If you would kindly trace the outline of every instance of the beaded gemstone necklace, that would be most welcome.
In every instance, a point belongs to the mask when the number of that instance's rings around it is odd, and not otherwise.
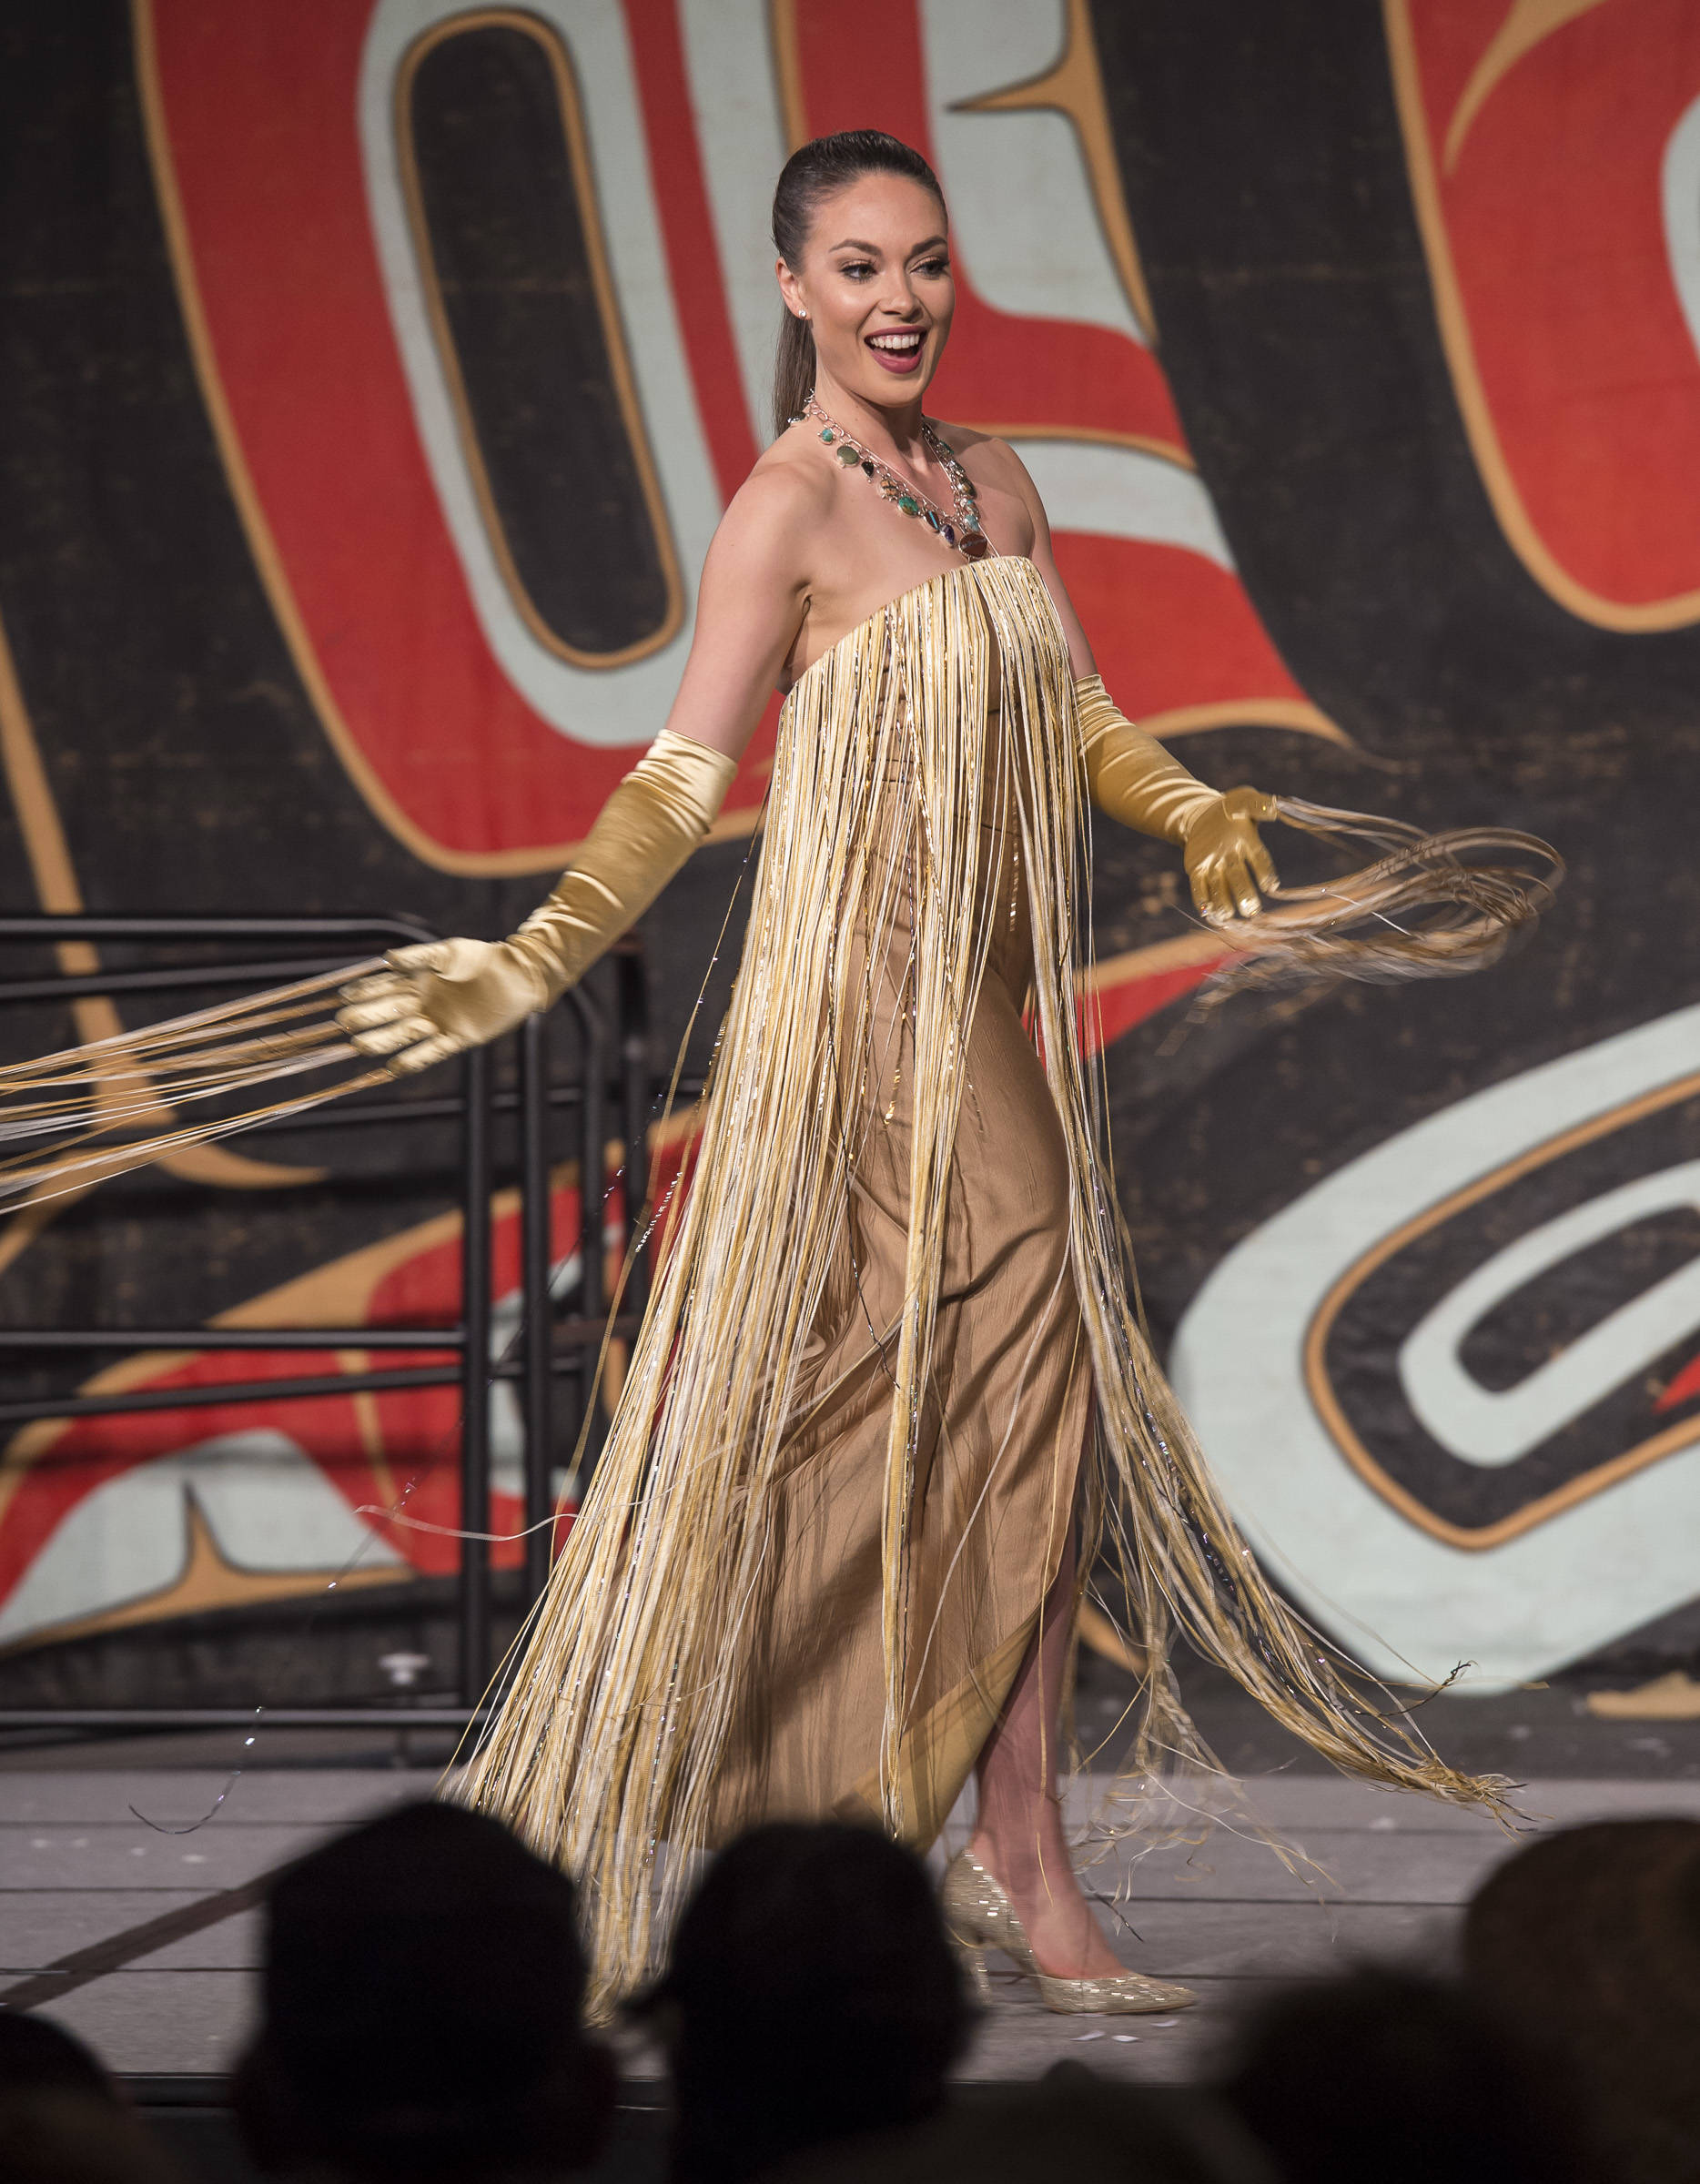
[[[821,427],[819,436],[846,470],[857,468],[876,486],[881,497],[907,517],[922,520],[948,544],[973,561],[983,557],[990,551],[976,504],[976,489],[956,457],[928,420],[922,420],[922,436],[929,453],[945,470],[951,482],[954,510],[948,516],[913,484],[853,437],[821,408],[811,389],[802,413],[789,420],[794,424],[812,420]]]

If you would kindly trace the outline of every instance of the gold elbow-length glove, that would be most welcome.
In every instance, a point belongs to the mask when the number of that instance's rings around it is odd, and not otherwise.
[[[532,1013],[551,1006],[653,901],[707,833],[736,772],[734,760],[684,735],[664,729],[641,761],[611,793],[573,864],[544,903],[500,944],[460,938],[402,947],[388,954],[389,971],[345,986],[338,1021],[361,1053],[390,1058],[391,1070],[409,1074],[511,1030]]]
[[[1211,923],[1232,922],[1236,913],[1254,916],[1260,907],[1259,888],[1272,889],[1278,885],[1274,865],[1259,835],[1256,822],[1276,817],[1275,799],[1246,785],[1219,794],[1198,780],[1156,740],[1127,720],[1110,698],[1099,675],[1075,682],[1084,763],[1093,801],[1108,815],[1138,830],[1180,845],[1196,907]]]

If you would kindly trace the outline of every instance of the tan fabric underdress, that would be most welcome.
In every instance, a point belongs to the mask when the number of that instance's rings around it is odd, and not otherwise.
[[[965,1080],[949,1175],[931,1385],[922,1420],[910,1592],[911,1677],[904,1725],[906,1832],[924,1846],[936,1834],[994,1724],[1024,1657],[1066,1542],[1089,1412],[1092,1379],[1069,1259],[1069,1167],[1056,1107],[1022,1014],[1033,976],[1031,925],[1017,823],[995,793],[987,801],[1002,815],[982,821],[981,902],[991,941],[966,1046]],[[805,1358],[799,1426],[783,1456],[774,1510],[776,1583],[722,1776],[714,1834],[724,1836],[759,1817],[880,1816],[879,1753],[883,1717],[881,1502],[893,1393],[892,1347],[903,1298],[912,1153],[914,1045],[910,1011],[913,925],[904,893],[876,948],[875,998],[867,1052],[839,1070],[843,1097],[866,1110],[844,1231]]]

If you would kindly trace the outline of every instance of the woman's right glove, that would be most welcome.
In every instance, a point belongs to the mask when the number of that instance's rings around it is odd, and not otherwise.
[[[571,866],[548,899],[506,940],[494,944],[465,938],[415,945],[388,953],[389,971],[343,987],[338,1021],[362,1054],[387,1057],[397,1074],[412,1073],[513,1028],[528,1016],[552,1005],[652,903],[708,832],[735,774],[735,760],[674,731],[663,730],[645,755],[612,792]]]
[[[1233,923],[1236,914],[1253,916],[1260,908],[1259,887],[1271,891],[1278,884],[1274,865],[1258,834],[1256,821],[1276,817],[1275,799],[1247,786],[1219,794],[1196,778],[1156,740],[1125,718],[1097,674],[1074,682],[1083,759],[1092,799],[1106,814],[1146,834],[1180,844],[1196,908],[1211,923]]]

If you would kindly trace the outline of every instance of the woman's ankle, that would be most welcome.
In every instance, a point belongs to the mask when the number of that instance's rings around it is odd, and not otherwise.
[[[1010,1894],[1024,1896],[1036,1889],[1053,1890],[1060,1881],[1074,1879],[1073,1862],[1059,1828],[1052,1839],[1036,1842],[1024,1832],[1017,1845],[992,1832],[976,1829],[969,1839],[968,1851],[986,1872]]]

